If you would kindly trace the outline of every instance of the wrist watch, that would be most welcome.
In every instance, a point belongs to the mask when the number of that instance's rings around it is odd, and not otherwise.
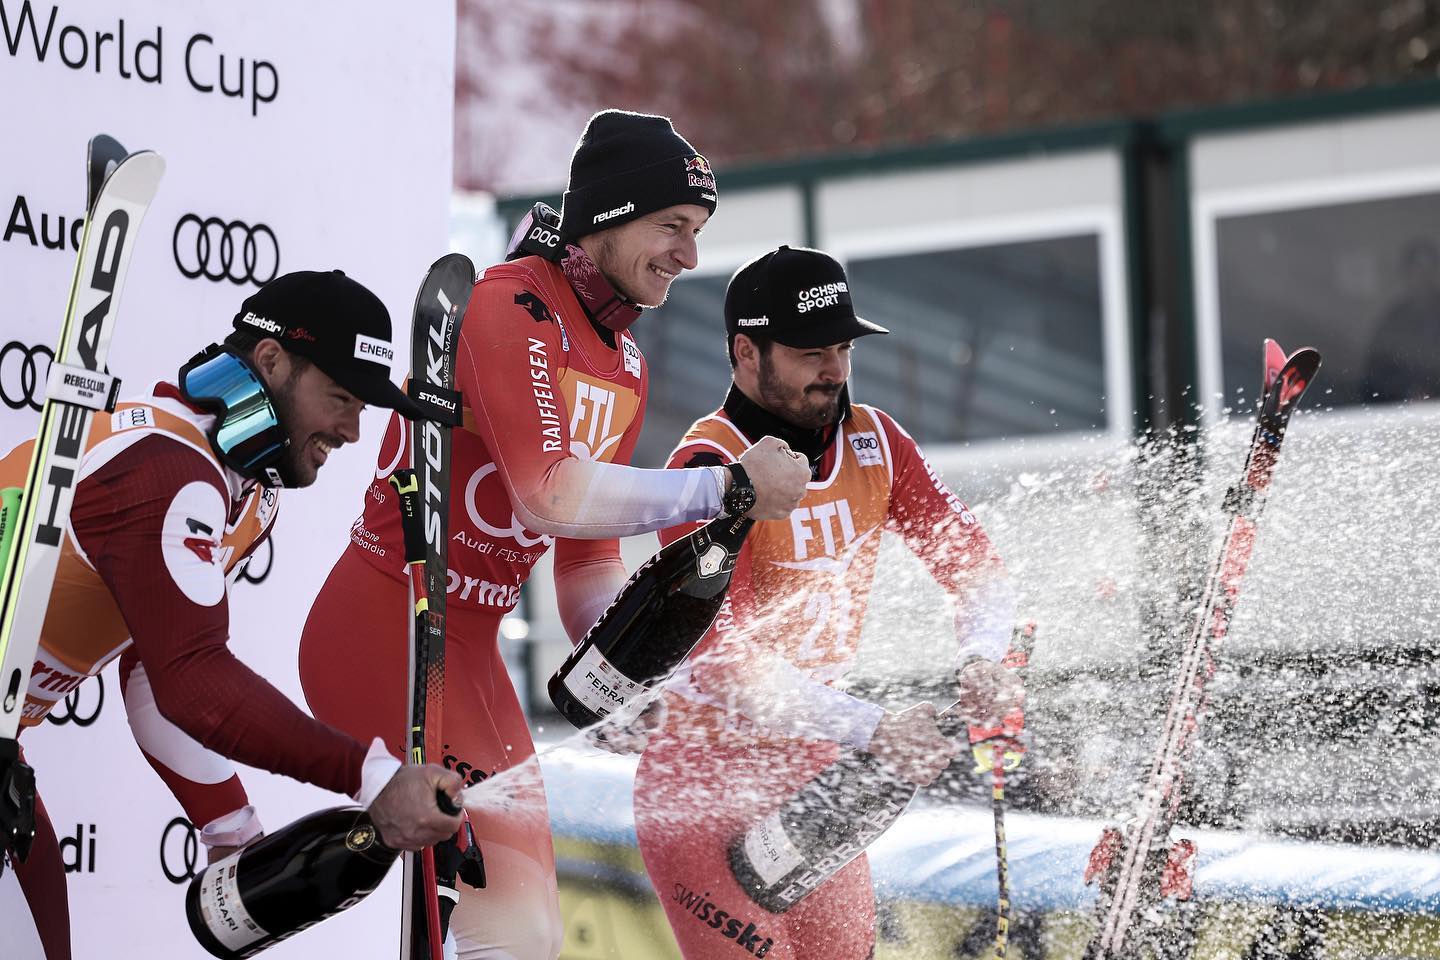
[[[754,507],[756,500],[755,490],[744,468],[737,461],[725,465],[732,475],[732,482],[722,498],[722,517],[736,517],[744,514]]]

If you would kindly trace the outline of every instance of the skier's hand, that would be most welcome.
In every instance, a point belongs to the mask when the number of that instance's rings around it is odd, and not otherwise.
[[[586,734],[591,743],[600,748],[619,755],[639,755],[646,748],[650,735],[663,727],[666,713],[665,703],[663,697],[656,697],[647,704],[634,719],[612,716],[588,729]]]
[[[937,712],[932,704],[923,702],[898,713],[888,713],[882,718],[870,740],[868,751],[881,763],[906,782],[922,786],[930,783],[948,766],[959,749],[956,741],[945,735],[937,724]]]
[[[1013,670],[987,660],[974,660],[956,672],[960,691],[960,705],[957,709],[967,718],[969,725],[968,733],[977,773],[990,772],[998,760],[1004,770],[1012,770],[1019,766],[1025,750],[1023,736],[1025,725],[1024,703],[1025,693],[1022,681]]]
[[[757,520],[774,520],[787,518],[805,495],[810,476],[810,467],[804,456],[790,449],[784,441],[772,436],[765,436],[738,458],[755,490],[756,502],[747,515]]]
[[[254,805],[247,805],[219,817],[202,826],[199,832],[199,839],[207,849],[207,863],[212,864],[241,850],[265,834]]]
[[[384,845],[397,850],[416,850],[433,845],[455,834],[460,827],[462,816],[443,813],[437,804],[437,790],[443,790],[459,808],[463,781],[459,775],[436,764],[404,765],[389,780],[368,809]]]
[[[249,843],[239,845],[227,846],[220,845],[207,847],[207,864],[213,864],[227,857],[244,849]],[[264,836],[261,834],[254,839],[257,840]]]
[[[959,689],[959,710],[971,725],[988,728],[997,726],[1016,712],[1020,712],[1020,726],[1023,730],[1023,709],[1025,694],[1023,683],[1014,671],[990,660],[976,659],[957,670],[956,678]]]

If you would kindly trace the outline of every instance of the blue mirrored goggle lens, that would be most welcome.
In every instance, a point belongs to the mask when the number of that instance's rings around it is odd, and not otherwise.
[[[277,416],[266,392],[254,373],[243,361],[228,353],[222,353],[190,369],[186,376],[185,391],[198,402],[221,404],[226,412],[215,438],[217,447],[238,466],[250,467],[273,455],[285,444]]]

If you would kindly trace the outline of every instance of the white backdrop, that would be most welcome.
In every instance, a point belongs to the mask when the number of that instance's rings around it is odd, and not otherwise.
[[[104,2],[0,0],[0,131],[0,423],[0,450],[32,434],[38,419],[33,383],[43,383],[47,363],[35,348],[54,344],[75,256],[68,235],[84,207],[84,146],[91,134],[106,131],[131,149],[157,149],[168,162],[167,174],[143,226],[122,301],[110,367],[126,381],[126,396],[173,374],[194,351],[224,335],[240,301],[278,270],[341,268],[380,294],[396,323],[398,364],[408,364],[409,314],[424,268],[447,249],[455,31],[453,3],[394,4],[377,0]],[[22,738],[66,856],[76,960],[208,956],[191,938],[183,916],[188,826],[170,823],[181,811],[130,740],[113,667],[79,688],[48,722]],[[365,415],[362,442],[332,455],[315,487],[283,496],[272,552],[255,558],[257,584],[239,583],[232,592],[233,649],[301,704],[295,650],[309,603],[344,544],[373,466],[384,418],[373,410]],[[398,883],[395,876],[366,903],[266,956],[391,956],[397,940]],[[343,798],[267,774],[246,771],[245,781],[270,829]],[[16,885],[9,871],[0,882],[0,957],[27,959],[30,936],[13,922]],[[228,279],[218,241],[204,265],[197,260],[196,232],[209,217],[231,225],[235,242]],[[256,241],[247,264],[245,237]]]

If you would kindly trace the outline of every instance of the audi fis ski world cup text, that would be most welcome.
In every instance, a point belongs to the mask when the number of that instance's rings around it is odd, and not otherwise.
[[[123,80],[139,79],[144,84],[163,85],[168,51],[172,62],[177,55],[165,39],[163,24],[134,26],[121,17],[102,23],[81,23],[63,15],[60,3],[46,6],[26,0],[17,3],[0,0],[0,27],[9,56],[31,58],[43,66],[62,66],[81,74],[112,75]],[[279,70],[272,61],[226,49],[225,41],[205,32],[190,33],[179,54],[186,84],[197,93],[245,101],[253,118],[262,105],[276,101],[280,87]]]
[[[20,237],[27,239],[32,247],[54,250],[64,250],[67,242],[71,251],[78,251],[84,224],[84,215],[52,215],[42,209],[38,210],[38,225],[36,214],[32,212],[29,199],[23,194],[17,194],[0,239],[6,242],[15,242],[15,238]]]

